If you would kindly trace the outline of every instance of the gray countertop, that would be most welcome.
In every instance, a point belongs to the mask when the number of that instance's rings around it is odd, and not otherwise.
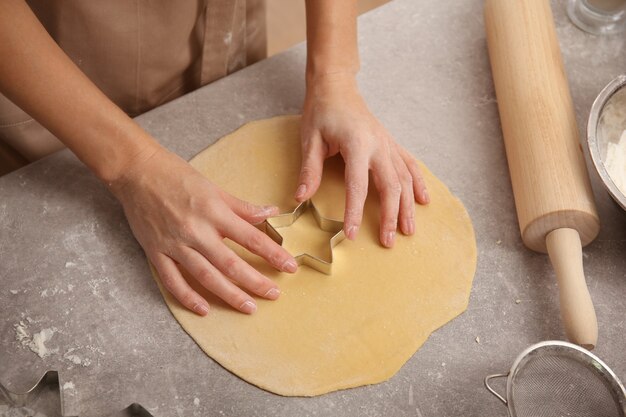
[[[507,410],[482,387],[484,375],[507,370],[518,353],[531,344],[545,339],[563,339],[555,278],[547,256],[530,252],[521,245],[486,49],[481,0],[397,0],[362,17],[359,22],[361,61],[360,86],[371,108],[401,144],[418,156],[464,202],[474,223],[478,247],[478,265],[468,310],[434,334],[397,374],[387,382],[310,398],[284,398],[261,390],[237,378],[206,356],[170,315],[150,275],[142,250],[133,238],[118,203],[73,155],[65,150],[0,179],[0,381],[13,391],[27,390],[47,369],[60,370],[67,414],[103,415],[138,401],[156,416],[357,416],[505,416]],[[138,117],[138,122],[170,149],[187,159],[246,121],[299,111],[303,99],[305,50],[301,45]],[[601,329],[596,352],[623,380],[626,376],[624,321],[626,314],[626,216],[605,193],[596,174],[591,174],[603,228],[598,238],[583,251],[588,281]],[[561,0],[553,5],[581,133],[594,97],[607,82],[626,69],[626,36],[602,38],[582,34],[567,20]],[[34,334],[51,328],[50,355],[41,359],[26,346]],[[18,327],[27,332],[20,342]]]

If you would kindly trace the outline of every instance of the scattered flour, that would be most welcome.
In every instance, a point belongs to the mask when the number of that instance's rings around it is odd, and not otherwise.
[[[40,293],[41,298],[51,297],[56,295],[59,294],[59,295],[66,294],[73,291],[75,285],[69,284],[67,286],[67,292],[65,289],[56,287],[42,290]]]
[[[87,358],[82,358],[77,354],[74,352],[78,349],[76,348],[70,348],[63,356],[64,358],[70,362],[75,365],[79,365],[85,367],[86,367],[90,366],[92,362],[91,359]]]
[[[111,279],[107,278],[94,279],[87,281],[87,283],[91,289],[92,294],[95,296],[100,296],[101,286],[103,284],[109,283]]]
[[[64,357],[69,360],[73,363],[77,365],[80,365],[82,362],[81,358],[77,355],[73,354],[71,354]]]
[[[54,296],[58,294],[66,294],[66,292],[63,288],[53,287],[55,288],[48,289],[44,289],[40,294],[42,298]]]
[[[40,332],[33,334],[32,340],[29,344],[28,347],[41,358],[44,358],[54,353],[58,353],[58,349],[50,349],[45,346],[45,343],[49,341],[54,335],[56,328],[48,328],[40,331]]]
[[[105,355],[105,352],[99,347],[91,345],[88,345],[84,347],[95,353],[97,353],[101,355]]]
[[[22,322],[19,323],[14,325],[16,333],[16,340],[22,344],[23,346],[27,346],[30,342],[31,341],[29,333],[28,333],[26,325]]]
[[[43,359],[44,358],[58,352],[58,349],[50,349],[44,344],[47,342],[53,337],[57,329],[53,327],[44,329],[37,333],[31,335],[28,330],[28,325],[21,320],[19,323],[14,325],[15,329],[15,338],[22,346],[26,347]]]
[[[65,264],[65,268],[69,268],[77,266],[77,264],[73,262],[69,261],[68,260]]]
[[[73,382],[71,381],[67,381],[69,382],[64,383],[62,387],[61,386],[64,395],[76,396],[75,386]]]
[[[46,320],[41,318],[35,320],[22,314],[23,319],[18,323],[14,324],[15,334],[15,339],[22,347],[30,350],[42,359],[51,355],[59,352],[59,348],[53,349],[46,345],[59,330],[55,327],[45,328],[36,333],[31,333],[29,329],[29,325],[39,323]],[[105,355],[105,353],[100,347],[91,345],[83,345],[70,348],[63,354],[63,358],[70,363],[69,370],[75,365],[85,367],[91,366],[93,362],[93,358],[85,357],[84,352],[88,356],[93,356],[93,354]],[[1,412],[0,417],[5,417]],[[84,354],[78,354],[81,350]]]
[[[199,398],[195,397],[197,398],[194,398],[193,402],[194,406],[199,406],[200,402]]]
[[[620,140],[616,143],[612,142],[608,142],[607,153],[605,160],[605,165],[610,177],[622,194],[626,195],[626,130],[624,130],[621,135]]]
[[[19,291],[17,290],[9,290],[10,293],[14,295],[18,294]]]

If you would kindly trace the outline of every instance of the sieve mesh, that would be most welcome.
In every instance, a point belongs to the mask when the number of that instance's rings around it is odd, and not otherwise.
[[[527,356],[518,365],[512,377],[509,401],[509,409],[513,417],[624,417],[622,406],[605,374],[595,367],[588,360],[573,355],[565,355],[563,351],[558,352],[542,351],[538,350]]]

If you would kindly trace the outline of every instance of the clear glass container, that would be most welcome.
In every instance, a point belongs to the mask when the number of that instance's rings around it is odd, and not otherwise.
[[[597,35],[608,35],[623,32],[626,28],[626,0],[567,0],[567,13],[570,19],[576,26],[585,31]]]

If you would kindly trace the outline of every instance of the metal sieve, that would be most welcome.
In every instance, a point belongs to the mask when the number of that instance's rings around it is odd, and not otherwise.
[[[585,349],[570,343],[558,341],[545,341],[529,347],[518,356],[508,374],[496,374],[487,376],[484,381],[486,388],[506,405],[511,417],[626,417],[626,392],[623,385],[609,367],[596,356]],[[489,383],[494,378],[506,378],[506,398],[499,394]]]

